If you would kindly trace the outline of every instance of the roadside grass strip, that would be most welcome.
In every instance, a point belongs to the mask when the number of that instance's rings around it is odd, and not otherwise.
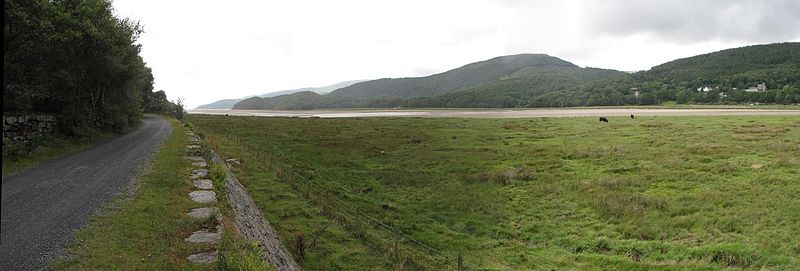
[[[188,243],[183,240],[194,231],[202,230],[204,226],[202,220],[186,215],[191,209],[204,206],[193,202],[186,196],[192,191],[193,183],[189,177],[194,169],[186,155],[187,136],[182,130],[181,124],[170,118],[172,132],[149,165],[139,177],[136,191],[131,195],[121,195],[104,207],[101,214],[94,216],[85,228],[79,231],[74,244],[69,248],[70,256],[66,259],[52,263],[50,268],[57,270],[212,270],[215,266],[192,264],[185,258],[192,254],[211,250],[213,245],[197,245]]]

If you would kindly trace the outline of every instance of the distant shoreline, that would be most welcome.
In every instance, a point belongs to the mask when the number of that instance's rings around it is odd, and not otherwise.
[[[335,109],[313,110],[238,110],[216,109],[202,109],[188,110],[188,114],[213,115],[246,116],[277,117],[334,118],[369,117],[415,117],[438,118],[522,118],[545,117],[582,117],[605,116],[724,116],[767,115],[793,115],[800,116],[800,107],[787,107],[787,109],[753,109],[741,107],[713,108],[639,107],[584,107],[582,108],[552,108],[530,109],[384,109]]]

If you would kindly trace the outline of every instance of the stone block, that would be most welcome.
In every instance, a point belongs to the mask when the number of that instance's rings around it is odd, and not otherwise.
[[[197,263],[204,264],[212,263],[218,261],[219,256],[219,252],[217,251],[209,251],[207,252],[203,252],[195,254],[193,254],[187,257],[187,260],[193,263]]]
[[[217,201],[215,192],[214,191],[206,190],[201,190],[197,191],[190,192],[189,195],[193,201],[200,203],[213,203]]]
[[[222,234],[221,232],[210,232],[205,230],[201,230],[193,233],[187,238],[184,239],[185,241],[193,243],[210,243],[215,244],[220,242]]]
[[[201,179],[199,180],[194,180],[194,186],[198,188],[199,189],[208,190],[212,190],[213,188],[213,184],[211,180],[207,179]]]
[[[188,213],[187,214],[191,217],[199,219],[204,219],[212,216],[213,215],[219,216],[219,209],[216,207],[207,207],[203,208],[197,208]]]

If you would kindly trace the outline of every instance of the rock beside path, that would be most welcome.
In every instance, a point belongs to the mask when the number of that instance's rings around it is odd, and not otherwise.
[[[212,203],[217,201],[215,191],[203,190],[201,191],[194,191],[190,193],[189,194],[189,195],[193,201],[200,203]]]
[[[207,252],[203,252],[195,254],[193,254],[187,257],[187,261],[188,260],[193,263],[200,263],[205,264],[212,263],[217,261],[219,257],[219,252],[217,251],[209,251]]]
[[[199,208],[193,209],[190,213],[186,213],[190,216],[194,218],[203,219],[207,218],[213,215],[218,215],[220,210],[216,207],[205,207],[203,208]]]
[[[187,238],[183,240],[193,243],[208,243],[215,244],[220,242],[222,235],[221,231],[219,232],[210,232],[206,230],[201,230],[193,233]]]
[[[212,190],[213,188],[213,184],[211,180],[207,179],[202,179],[198,180],[194,180],[194,186],[199,189],[208,190]]]
[[[206,169],[195,169],[197,170],[193,170],[190,176],[191,179],[197,179],[206,177],[208,174],[208,170]]]

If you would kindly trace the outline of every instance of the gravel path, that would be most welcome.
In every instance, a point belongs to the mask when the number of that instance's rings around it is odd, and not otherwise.
[[[38,270],[46,268],[47,261],[65,254],[64,246],[73,240],[75,232],[86,223],[88,218],[99,210],[102,204],[109,201],[117,193],[131,189],[143,165],[151,160],[155,151],[171,132],[170,124],[162,118],[151,116],[146,116],[141,126],[132,132],[73,154],[55,159],[11,175],[2,178],[2,212],[0,246],[0,270]]]

